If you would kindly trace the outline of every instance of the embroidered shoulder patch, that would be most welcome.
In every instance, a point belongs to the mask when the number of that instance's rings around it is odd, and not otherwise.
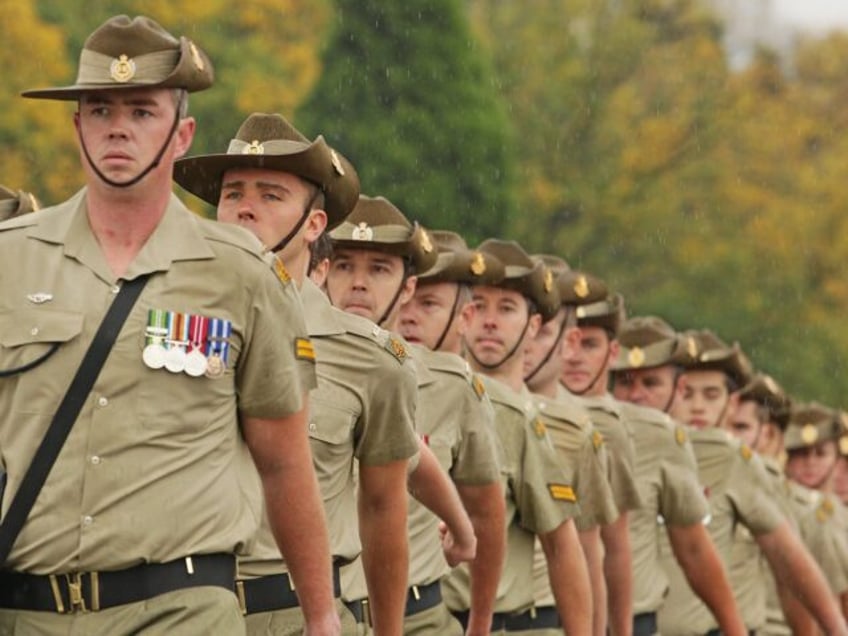
[[[571,486],[564,484],[549,483],[548,486],[549,492],[552,498],[557,501],[564,501],[573,503],[577,502],[576,494]]]
[[[675,432],[675,440],[678,445],[682,446],[687,442],[687,437],[685,431],[682,426],[677,426]]]
[[[595,430],[592,435],[592,442],[595,450],[597,451],[603,445],[604,441],[603,435],[599,431]]]
[[[542,420],[537,418],[533,425],[535,433],[538,438],[544,438],[546,435],[546,429],[545,425]]]
[[[471,382],[474,391],[478,398],[482,400],[486,392],[485,387],[480,377],[475,374],[472,379]]]
[[[740,453],[745,461],[750,461],[753,454],[751,448],[745,444],[740,445]]]
[[[294,345],[296,359],[303,360],[315,361],[315,352],[311,341],[307,338],[295,338]]]

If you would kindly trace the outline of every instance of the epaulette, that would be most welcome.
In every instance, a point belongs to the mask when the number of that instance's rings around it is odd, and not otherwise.
[[[547,431],[546,427],[544,423],[541,419],[537,417],[533,423],[533,429],[535,434],[537,438],[542,439],[547,436]]]
[[[474,391],[478,398],[482,401],[486,395],[486,391],[485,386],[479,376],[475,374],[471,374],[471,385]]]
[[[32,226],[37,224],[39,218],[42,216],[39,211],[20,215],[11,218],[0,223],[0,232],[15,229]]]
[[[395,356],[399,362],[403,363],[408,359],[409,353],[404,343],[397,337],[390,334],[389,335],[385,343],[384,348]]]

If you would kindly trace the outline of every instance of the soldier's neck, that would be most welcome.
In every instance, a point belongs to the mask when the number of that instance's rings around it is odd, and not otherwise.
[[[527,386],[533,393],[551,398],[556,398],[558,391],[558,381],[556,377],[552,377],[547,381],[538,381],[540,382],[533,381],[527,382]]]

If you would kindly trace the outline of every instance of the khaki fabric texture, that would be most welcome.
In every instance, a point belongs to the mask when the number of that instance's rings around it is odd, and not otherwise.
[[[404,636],[463,636],[463,630],[461,624],[452,615],[443,602],[429,609],[404,617],[403,632]]]
[[[571,472],[571,480],[580,508],[580,513],[575,519],[578,530],[586,530],[602,525],[607,525],[618,519],[618,512],[607,476],[607,453],[601,434],[594,429],[587,413],[575,400],[559,402],[540,395],[533,395],[540,417],[556,450],[560,465],[567,474]],[[550,586],[547,563],[541,544],[537,539],[534,549],[534,601],[537,606],[555,606],[555,600]]]
[[[281,610],[245,615],[244,620],[247,636],[301,636],[304,631],[304,619],[302,610],[298,607]],[[340,619],[341,629],[341,636],[354,636],[358,633],[357,625],[354,615],[345,607],[341,601],[336,600],[336,609]]]
[[[635,476],[643,506],[630,514],[629,521],[633,568],[634,614],[656,611],[662,604],[669,585],[669,579],[660,563],[659,540],[668,541],[666,526],[687,526],[702,522],[710,511],[698,478],[696,461],[691,444],[682,426],[674,422],[665,414],[657,410],[621,402],[621,416],[629,423],[634,434],[635,450]]]
[[[543,426],[537,426],[537,412],[531,395],[526,388],[519,394],[498,381],[484,376],[483,380],[495,410],[495,426],[503,451],[502,471],[506,487],[507,554],[495,604],[495,612],[516,611],[526,609],[533,605],[533,559],[535,535],[552,531],[568,519],[576,517],[579,513],[579,503],[553,499],[550,486],[569,484],[569,477],[559,465],[553,445]],[[469,577],[467,567],[457,567],[443,582],[443,591],[447,605],[454,611],[468,610],[469,606]]]
[[[721,429],[712,428],[702,430],[688,429],[698,465],[699,479],[705,489],[710,506],[711,519],[707,527],[719,553],[726,565],[730,570],[732,541],[736,524],[743,526],[754,536],[770,532],[784,521],[783,515],[771,496],[765,469],[760,458]],[[689,588],[682,572],[670,553],[670,549],[665,549],[663,561],[671,581],[670,594],[659,613],[660,631],[664,633],[702,633],[716,626],[715,620],[706,607]]]
[[[143,634],[147,636],[196,636],[200,634],[225,634],[229,636],[239,636],[245,634],[245,625],[236,597],[233,593],[218,587],[196,587],[159,595],[146,601],[128,604],[96,612],[68,614],[34,611],[0,610],[0,635],[5,636],[111,636],[123,634]]]
[[[458,483],[478,484],[495,483],[500,478],[491,405],[483,402],[474,391],[472,384],[473,378],[464,361],[456,355],[432,351],[422,346],[412,346],[411,351],[419,371],[419,404],[416,416],[416,431],[433,452],[442,468]],[[410,496],[408,531],[410,548],[409,585],[423,585],[440,579],[450,571],[443,555],[438,528],[439,519],[415,499]]]
[[[385,348],[388,333],[364,319],[334,308],[324,294],[310,281],[305,280],[301,292],[308,331],[315,350],[318,386],[310,392],[309,434],[313,460],[326,514],[332,556],[350,561],[360,553],[356,499],[356,484],[353,472],[354,458],[368,465],[379,465],[410,458],[418,451],[418,444],[413,421],[417,397],[416,379],[412,365],[400,360]],[[252,552],[240,559],[240,575],[248,577],[275,574],[286,571],[267,519],[265,515]],[[251,464],[246,469],[255,472]]]
[[[256,530],[259,512],[240,490],[236,458],[246,455],[237,417],[277,418],[301,409],[303,390],[314,382],[314,376],[303,378],[294,354],[296,338],[307,338],[299,296],[293,285],[280,283],[260,256],[258,242],[244,230],[200,219],[172,196],[164,217],[126,272],[125,279],[153,273],[120,333],[11,553],[7,567],[36,574],[121,569],[144,562],[165,562],[191,554],[244,551]],[[87,222],[85,189],[66,203],[5,222],[0,230],[0,368],[16,367],[44,352],[51,341],[64,343],[42,366],[0,382],[0,453],[9,478],[3,504],[7,508],[66,388],[118,287]],[[228,368],[219,378],[198,377],[147,368],[142,361],[148,312],[152,308],[204,315],[232,321]],[[54,295],[50,302],[25,304],[26,295],[45,292]]]
[[[626,421],[621,419],[619,403],[609,393],[599,397],[579,396],[580,402],[589,412],[592,422],[597,430],[603,435],[609,456],[609,480],[614,494],[617,507],[620,512],[636,510],[641,504],[634,476],[634,450],[633,433]],[[563,387],[560,392],[568,393]]]

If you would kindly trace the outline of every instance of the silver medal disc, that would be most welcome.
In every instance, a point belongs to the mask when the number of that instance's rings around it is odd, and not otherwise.
[[[207,360],[205,355],[197,349],[194,349],[185,356],[185,373],[193,377],[198,377],[204,375],[207,370]]]
[[[165,368],[172,373],[181,373],[185,368],[186,354],[184,349],[180,347],[172,347],[166,351],[165,358]]]
[[[145,365],[152,369],[161,369],[165,364],[165,359],[166,351],[163,346],[157,343],[153,343],[146,346],[143,350],[142,358]]]

